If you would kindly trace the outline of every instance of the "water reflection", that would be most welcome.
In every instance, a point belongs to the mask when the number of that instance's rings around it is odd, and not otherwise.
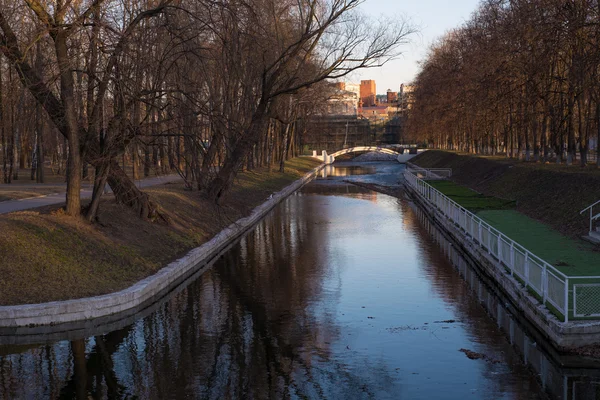
[[[519,357],[512,357],[505,360],[515,367],[529,369],[539,381],[544,391],[553,399],[600,399],[600,362],[583,358],[559,354],[544,339],[521,315],[512,313],[509,300],[499,291],[467,261],[455,247],[418,207],[410,205],[419,222],[415,229],[426,231],[428,236],[423,240],[432,240],[442,251],[445,258],[449,260],[464,282],[469,292],[468,296],[476,299],[477,303],[459,301],[464,294],[463,290],[455,290],[461,286],[447,283],[452,277],[445,275],[436,277],[435,288],[450,302],[455,304],[463,318],[471,322],[469,325],[473,335],[481,339],[478,343],[493,347],[496,353],[507,358],[515,350]],[[507,340],[505,344],[496,338],[489,333],[499,331]],[[511,345],[511,350],[505,349],[506,345]],[[486,311],[484,316],[480,305]],[[494,322],[498,330],[493,326]]]
[[[377,170],[376,166],[370,165],[355,165],[347,163],[338,163],[332,164],[326,166],[321,170],[320,175],[321,178],[336,177],[345,177],[357,175],[361,175],[374,174]]]
[[[519,320],[504,308],[505,301],[490,289],[420,212],[411,208],[409,203],[341,182],[341,178],[331,176],[310,185],[281,204],[248,235],[215,262],[213,267],[123,328],[98,331],[87,338],[24,346],[0,346],[0,399],[27,398],[132,398],[155,399],[204,398],[311,398],[385,398],[434,399],[544,398],[543,391],[562,399],[596,399],[595,367],[549,354],[538,339],[532,339]],[[485,354],[488,360],[471,360],[459,351],[462,347]],[[402,166],[386,165],[376,172],[387,176]],[[357,173],[372,173],[369,169],[353,169]],[[359,174],[360,179],[377,179]]]

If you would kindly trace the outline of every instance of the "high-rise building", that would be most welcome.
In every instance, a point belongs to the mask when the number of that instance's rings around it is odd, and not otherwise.
[[[376,105],[376,84],[374,80],[361,80],[360,89],[360,97],[363,107],[370,107]]]

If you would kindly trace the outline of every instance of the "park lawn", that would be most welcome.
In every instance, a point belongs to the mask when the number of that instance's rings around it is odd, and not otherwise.
[[[589,243],[567,237],[548,226],[514,210],[486,210],[477,212],[478,216],[511,239],[522,245],[534,254],[540,257],[564,273],[571,276],[600,276],[600,252],[594,251],[594,246]]]
[[[484,210],[510,209],[515,207],[515,202],[508,200],[490,196],[486,196],[464,186],[459,185],[452,181],[446,180],[428,180],[427,183],[465,208],[473,212]]]
[[[97,224],[91,225],[78,218],[68,217],[62,213],[59,206],[50,206],[39,209],[0,215],[0,287],[10,289],[0,291],[0,305],[28,304],[101,295],[121,290],[154,273],[172,261],[184,255],[193,248],[205,243],[236,220],[249,214],[253,208],[261,204],[274,192],[280,190],[322,162],[311,158],[297,158],[286,162],[284,173],[261,168],[239,174],[231,191],[224,196],[219,205],[209,202],[196,191],[185,190],[183,183],[172,183],[150,187],[145,190],[170,218],[170,224],[148,222],[141,219],[131,209],[115,203],[112,197],[102,198]]]

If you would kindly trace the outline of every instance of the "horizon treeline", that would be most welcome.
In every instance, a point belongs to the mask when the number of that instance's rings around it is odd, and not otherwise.
[[[67,175],[67,215],[78,215],[82,212],[80,194],[82,177],[88,174],[94,178],[94,196],[85,211],[87,219],[93,221],[105,183],[109,184],[117,200],[133,207],[143,218],[160,219],[160,208],[135,186],[133,179],[155,173],[180,172],[188,189],[199,190],[216,203],[228,191],[240,169],[276,165],[283,171],[283,160],[297,154],[304,121],[328,99],[327,80],[340,78],[355,70],[378,66],[399,54],[398,48],[414,29],[399,18],[370,21],[358,11],[359,0],[0,0],[0,139],[3,183],[15,178],[18,166],[31,168],[31,178],[43,181],[43,162],[48,161]]]
[[[409,118],[409,131],[414,137],[427,142],[434,147],[488,155],[502,154],[527,160],[565,162],[572,165],[577,159],[582,166],[588,163],[590,139],[600,141],[600,4],[597,0],[484,0],[471,18],[459,28],[448,33],[432,46],[415,81],[413,104]]]

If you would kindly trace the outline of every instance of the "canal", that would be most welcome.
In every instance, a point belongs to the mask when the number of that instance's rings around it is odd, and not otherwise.
[[[148,310],[119,325],[101,326],[62,334],[40,337],[38,343],[23,343],[5,338],[0,348],[0,399],[58,398],[75,399],[102,398],[175,399],[283,399],[599,399],[598,366],[586,360],[555,354],[510,311],[510,305],[462,258],[440,232],[409,201],[370,191],[347,182],[354,180],[391,186],[399,184],[402,165],[391,163],[341,164],[329,167],[320,177],[276,207],[257,227],[207,269]]]

